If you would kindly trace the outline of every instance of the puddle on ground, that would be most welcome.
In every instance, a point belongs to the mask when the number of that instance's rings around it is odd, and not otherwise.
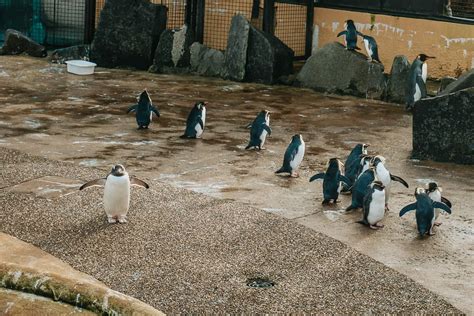
[[[13,186],[9,190],[13,192],[28,193],[32,193],[39,197],[49,199],[57,199],[66,195],[76,192],[83,183],[77,180],[65,178],[54,176],[46,176],[41,178],[35,179]]]

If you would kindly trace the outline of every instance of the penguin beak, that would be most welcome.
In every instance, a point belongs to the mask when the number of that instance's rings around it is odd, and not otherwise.
[[[426,56],[426,59],[436,59],[436,57],[434,56]]]

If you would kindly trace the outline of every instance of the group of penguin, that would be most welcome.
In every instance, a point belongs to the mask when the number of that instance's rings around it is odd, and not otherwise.
[[[352,193],[352,200],[351,205],[347,207],[346,211],[363,208],[363,218],[359,222],[373,229],[384,227],[380,224],[388,208],[390,189],[393,181],[399,182],[408,188],[408,184],[401,177],[391,174],[385,166],[385,159],[378,155],[372,156],[367,154],[367,144],[357,144],[350,153],[344,164],[338,158],[330,158],[326,172],[316,174],[310,178],[310,182],[319,179],[323,179],[323,199],[322,204],[336,203],[340,193],[345,192]],[[104,207],[109,223],[126,223],[130,200],[130,186],[134,185],[149,188],[148,184],[141,180],[130,176],[122,165],[116,165],[106,177],[90,181],[81,186],[80,190],[94,186],[104,186]],[[416,210],[416,217],[418,229],[421,236],[426,234],[433,235],[433,227],[440,224],[435,221],[439,214],[439,209],[451,213],[451,205],[450,201],[441,196],[441,189],[436,183],[431,182],[426,189],[416,188],[415,196],[417,201],[404,207],[400,212],[400,216],[411,210]],[[292,177],[298,177],[297,171],[304,157],[305,151],[305,143],[301,134],[296,134],[292,138],[284,154],[282,167],[274,173],[287,173]],[[272,134],[270,126],[270,112],[263,109],[256,117],[253,122],[247,125],[250,130],[250,140],[245,149],[263,150],[267,136]],[[135,112],[136,121],[139,129],[147,129],[151,123],[153,114],[160,116],[159,110],[154,106],[148,93],[145,89],[139,96],[138,103],[129,107],[126,113]],[[204,131],[206,119],[206,108],[207,102],[197,102],[188,115],[185,131],[181,138],[200,138]]]
[[[428,66],[426,60],[436,58],[422,53],[420,53],[415,59],[411,65],[409,70],[407,87],[406,88],[406,110],[411,111],[417,101],[427,96],[426,82],[428,73]],[[378,47],[375,38],[361,33],[357,30],[353,20],[347,20],[345,24],[345,30],[338,33],[337,37],[344,35],[346,48],[348,50],[361,50],[357,45],[358,36],[362,37],[366,51],[368,55],[368,60],[381,63],[378,53]]]

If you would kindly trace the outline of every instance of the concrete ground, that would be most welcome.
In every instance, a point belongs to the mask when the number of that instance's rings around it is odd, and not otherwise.
[[[122,70],[99,69],[95,76],[81,77],[66,74],[63,66],[48,65],[44,61],[21,57],[1,57],[0,62],[0,99],[4,105],[0,110],[1,146],[74,164],[57,166],[69,175],[58,173],[29,175],[30,170],[2,170],[10,194],[29,195],[33,192],[54,204],[77,195],[74,189],[82,182],[90,179],[92,175],[80,177],[72,174],[86,172],[88,166],[98,167],[106,174],[113,163],[121,162],[133,173],[161,187],[164,183],[193,190],[226,201],[230,200],[244,203],[291,220],[291,225],[302,224],[313,230],[330,236],[406,275],[438,294],[466,313],[472,314],[473,278],[472,217],[472,191],[474,171],[472,167],[410,160],[411,138],[411,117],[396,105],[347,97],[321,95],[304,89],[236,83],[195,77],[158,75]],[[395,183],[392,194],[391,209],[384,221],[387,227],[375,233],[355,223],[361,216],[359,211],[347,214],[342,211],[349,203],[351,197],[343,196],[338,206],[321,207],[321,183],[307,183],[311,175],[324,169],[328,157],[345,157],[356,142],[369,142],[371,152],[383,154],[392,173],[404,177],[411,186],[409,190]],[[454,205],[453,214],[442,218],[443,225],[438,228],[436,236],[421,240],[417,238],[413,214],[399,220],[397,213],[401,207],[413,201],[414,188],[432,179],[438,181]],[[307,143],[307,149],[298,180],[275,176],[273,172],[280,166],[283,153],[292,134],[301,132]],[[133,116],[124,115],[125,109],[135,101],[135,96],[146,87],[163,115],[146,131],[137,131]],[[263,107],[272,111],[271,125],[274,133],[267,141],[267,150],[261,152],[243,151],[249,135],[245,127]],[[206,131],[202,140],[188,141],[180,139],[187,113],[194,102],[200,99],[209,101]],[[224,215],[216,210],[215,218],[206,216],[209,225],[220,225]],[[92,198],[91,203],[99,203],[100,189],[93,196],[87,190],[84,197]],[[264,261],[275,260],[270,250],[257,257]],[[18,178],[35,180],[15,185]],[[97,216],[101,216],[101,205],[95,205]],[[157,201],[151,195],[145,206]],[[176,307],[167,307],[165,311],[176,311]],[[237,283],[244,282],[245,277],[240,277]]]

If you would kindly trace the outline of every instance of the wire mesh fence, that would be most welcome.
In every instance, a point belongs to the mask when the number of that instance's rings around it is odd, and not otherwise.
[[[300,5],[284,3],[275,3],[275,35],[290,48],[294,50],[296,57],[300,57],[305,55],[306,36],[306,13],[307,7],[304,5]]]
[[[451,12],[450,12],[452,16],[471,19],[474,19],[474,0],[450,0],[450,6]]]

